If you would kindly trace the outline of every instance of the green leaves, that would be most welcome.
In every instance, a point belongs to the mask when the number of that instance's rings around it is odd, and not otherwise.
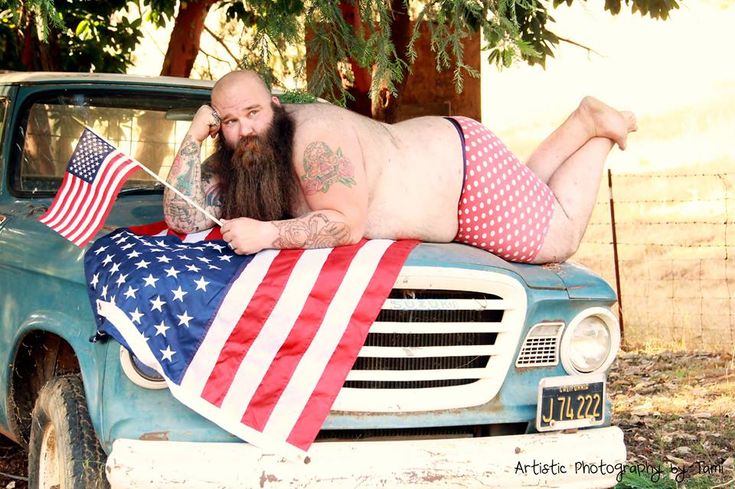
[[[318,99],[314,95],[306,91],[302,90],[289,90],[279,96],[280,101],[287,104],[312,103]]]
[[[55,51],[43,59],[56,59],[60,70],[124,72],[132,60],[132,53],[141,37],[141,21],[161,26],[176,16],[178,1],[212,3],[230,19],[241,24],[238,28],[229,27],[245,53],[237,67],[258,70],[269,83],[277,81],[274,66],[279,63],[290,46],[306,44],[310,62],[309,91],[343,105],[349,98],[348,88],[357,83],[365,84],[364,79],[356,80],[353,68],[359,68],[372,75],[370,91],[374,98],[382,89],[394,95],[417,56],[416,43],[424,36],[428,36],[437,72],[451,70],[456,90],[461,92],[465,76],[480,76],[464,59],[463,40],[481,30],[488,61],[500,67],[508,67],[519,60],[543,66],[561,40],[552,30],[554,22],[549,6],[572,5],[572,0],[495,0],[428,0],[410,2],[414,16],[408,33],[396,26],[397,11],[409,11],[409,0],[139,0],[135,3],[128,0],[90,1],[54,0],[0,0],[0,61],[5,67],[18,69],[22,42],[20,34],[31,22],[54,39],[46,48]],[[659,19],[667,19],[671,10],[679,8],[678,0],[605,0],[604,9],[614,15],[627,8],[633,12]],[[121,11],[135,7],[144,12],[144,18],[131,21]],[[304,70],[305,60],[296,58],[288,76],[295,76]],[[345,11],[352,10],[358,19],[345,19]]]
[[[39,29],[40,38],[44,39],[48,36],[49,28],[59,28],[63,27],[63,20],[55,8],[53,0],[0,0],[0,15],[3,19],[4,24],[7,18],[7,23],[15,27],[21,26],[26,24],[31,16],[35,18]]]

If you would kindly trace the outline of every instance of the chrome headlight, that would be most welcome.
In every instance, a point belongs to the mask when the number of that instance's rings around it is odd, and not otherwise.
[[[165,380],[159,373],[142,362],[124,347],[120,346],[120,360],[123,372],[133,383],[141,387],[152,389],[163,389],[167,387]]]
[[[561,353],[562,364],[569,374],[585,374],[605,371],[613,361],[620,345],[620,335],[618,322],[614,315],[607,309],[598,307],[584,310],[570,322],[562,338]]]

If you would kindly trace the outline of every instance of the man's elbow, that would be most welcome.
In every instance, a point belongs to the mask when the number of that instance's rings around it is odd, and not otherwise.
[[[190,226],[186,226],[179,220],[175,219],[170,215],[164,211],[164,220],[167,227],[169,230],[179,233],[187,234],[195,232]]]
[[[360,222],[356,223],[352,222],[349,226],[349,231],[346,244],[350,245],[355,244],[359,242],[364,238],[366,230],[366,226],[365,222]]]
[[[165,208],[163,213],[164,215],[164,221],[169,229],[177,233],[188,234],[195,233],[210,228],[214,226],[214,222],[207,220],[203,222],[194,219],[188,218],[182,212]]]

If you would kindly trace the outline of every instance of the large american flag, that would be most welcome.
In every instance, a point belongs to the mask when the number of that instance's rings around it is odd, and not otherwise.
[[[129,176],[141,167],[139,163],[121,152],[86,127],[71,156],[60,188],[47,212],[38,219],[75,244],[81,247],[87,244],[96,234],[103,225],[108,214],[121,187]]]
[[[120,229],[96,241],[85,254],[85,270],[93,306],[97,312],[98,328],[122,342],[143,362],[163,375],[173,395],[186,405],[245,440],[275,453],[298,456],[306,451],[316,437],[411,249],[416,245],[416,241],[364,240],[357,244],[329,249],[297,250],[267,250],[247,256],[234,255],[217,232],[173,237],[162,226],[143,229],[159,236],[143,236],[129,229]]]

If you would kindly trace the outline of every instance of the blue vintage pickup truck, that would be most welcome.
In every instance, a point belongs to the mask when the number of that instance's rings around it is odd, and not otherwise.
[[[146,78],[120,75],[8,73],[0,78],[0,433],[28,447],[30,487],[197,488],[296,487],[612,487],[622,470],[626,454],[621,430],[611,425],[610,404],[606,395],[606,374],[620,346],[619,324],[610,310],[617,298],[603,279],[574,264],[535,266],[510,263],[484,251],[459,244],[420,244],[410,255],[368,337],[370,356],[359,356],[306,462],[292,462],[243,442],[174,400],[162,379],[114,341],[94,341],[96,331],[83,271],[83,252],[39,222],[60,184],[67,161],[85,125],[164,177],[195,110],[210,99],[211,82],[166,78]],[[161,187],[152,177],[134,175],[124,186],[101,233],[120,227],[162,220]]]

